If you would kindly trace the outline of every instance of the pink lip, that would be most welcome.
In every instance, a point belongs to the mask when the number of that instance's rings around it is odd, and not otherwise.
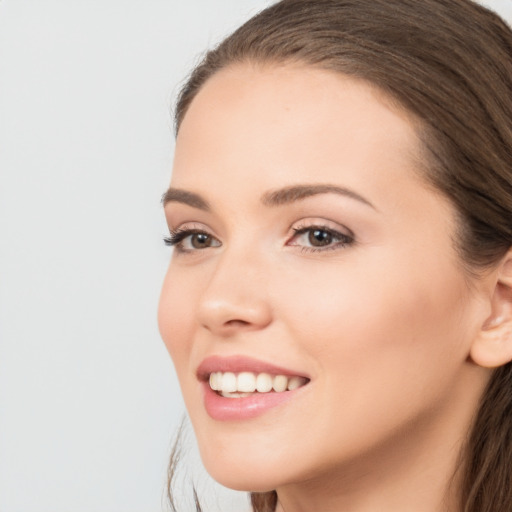
[[[299,376],[307,377],[300,373],[255,359],[243,356],[233,356],[229,357],[211,356],[204,360],[197,369],[197,375],[202,387],[205,408],[207,413],[212,419],[220,421],[239,421],[254,418],[278,406],[286,403],[301,393],[306,386],[301,387],[292,391],[261,393],[239,398],[225,398],[210,388],[208,381],[209,374],[216,371],[238,373],[244,371],[259,373],[265,372],[274,375]]]

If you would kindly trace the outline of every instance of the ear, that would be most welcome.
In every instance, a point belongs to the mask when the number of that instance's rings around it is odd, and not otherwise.
[[[490,299],[491,313],[482,326],[471,347],[470,356],[475,363],[483,367],[493,368],[501,366],[512,361],[512,250],[510,250],[492,275],[496,276],[494,287]]]

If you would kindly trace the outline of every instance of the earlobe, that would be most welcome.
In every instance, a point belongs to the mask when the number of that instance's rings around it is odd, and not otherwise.
[[[510,250],[502,261],[494,274],[496,278],[493,292],[491,298],[491,313],[483,324],[471,347],[470,355],[472,360],[480,366],[490,368],[498,367],[512,361],[512,250]]]

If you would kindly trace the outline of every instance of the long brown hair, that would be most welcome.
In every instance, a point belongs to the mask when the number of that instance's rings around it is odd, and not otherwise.
[[[245,62],[268,64],[300,63],[353,76],[375,85],[418,120],[425,151],[425,177],[452,201],[459,214],[459,231],[456,244],[467,271],[474,274],[500,260],[512,244],[512,31],[497,15],[470,0],[283,0],[259,13],[207,54],[188,79],[178,99],[175,115],[176,132],[197,92],[213,74],[226,67]],[[512,364],[495,370],[485,393],[461,458],[462,488],[460,492],[460,512],[510,512],[512,508]],[[254,512],[273,512],[278,498],[275,492],[251,494]]]

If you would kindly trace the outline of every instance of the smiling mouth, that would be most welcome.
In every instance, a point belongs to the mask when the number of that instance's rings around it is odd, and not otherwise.
[[[264,372],[260,373],[246,372],[235,373],[231,372],[212,372],[209,376],[209,385],[211,389],[221,396],[227,398],[241,398],[255,395],[259,393],[282,393],[288,391],[292,391],[305,385],[310,381],[307,378],[298,376],[274,375]]]

